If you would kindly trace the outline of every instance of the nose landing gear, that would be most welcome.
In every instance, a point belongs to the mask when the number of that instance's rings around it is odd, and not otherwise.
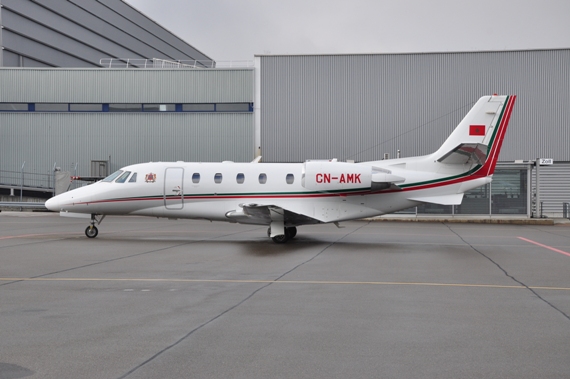
[[[90,224],[85,230],[85,235],[89,238],[93,238],[97,237],[98,233],[98,229],[95,225],[96,222],[98,225],[102,222],[106,215],[102,215],[100,219],[97,219],[97,215],[95,214],[91,214],[91,219]]]

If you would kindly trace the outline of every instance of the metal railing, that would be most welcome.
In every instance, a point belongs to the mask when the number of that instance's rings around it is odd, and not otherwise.
[[[43,173],[25,172],[25,161],[21,167],[20,171],[0,170],[0,188],[10,189],[13,196],[14,190],[18,190],[19,192],[20,201],[22,201],[23,193],[25,191],[47,192],[54,193],[55,187],[55,182],[53,170],[52,173],[45,174]]]
[[[220,68],[250,68],[254,66],[253,61],[221,61],[221,62],[210,60],[166,60],[157,58],[147,59],[143,59],[137,58],[133,59],[129,58],[102,58],[100,61],[100,65],[105,68],[124,68],[161,69],[170,69],[174,68],[179,69],[197,69]]]

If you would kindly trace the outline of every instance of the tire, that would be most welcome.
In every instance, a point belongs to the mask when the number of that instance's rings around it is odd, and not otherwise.
[[[285,228],[285,234],[272,237],[273,242],[277,243],[278,244],[283,244],[289,241],[290,237],[289,233],[288,228]]]
[[[98,231],[97,227],[93,226],[88,226],[85,230],[85,235],[89,238],[94,238],[98,235]]]
[[[286,243],[289,239],[287,235],[285,234],[283,235],[278,235],[274,237],[272,237],[273,242],[277,243],[278,244],[282,244]]]
[[[289,227],[285,229],[287,230],[289,235],[289,239],[293,239],[297,234],[297,228],[295,227]]]

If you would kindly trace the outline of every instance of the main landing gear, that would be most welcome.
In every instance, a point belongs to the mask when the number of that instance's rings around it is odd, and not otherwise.
[[[98,233],[98,229],[95,225],[96,222],[98,225],[102,222],[105,217],[105,215],[103,215],[98,219],[96,214],[91,214],[91,219],[90,224],[85,230],[85,235],[89,238],[93,238],[97,237]]]
[[[268,237],[270,237],[275,243],[279,244],[283,244],[287,242],[295,237],[297,233],[297,228],[295,227],[285,227],[284,230],[284,234],[278,235],[271,237],[271,227],[269,227],[267,231]]]

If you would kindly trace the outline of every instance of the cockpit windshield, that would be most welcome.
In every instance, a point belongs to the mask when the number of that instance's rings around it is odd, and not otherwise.
[[[117,177],[123,173],[123,171],[122,170],[118,170],[101,181],[104,182],[111,182],[117,178]]]
[[[116,183],[124,183],[127,179],[131,173],[130,171],[125,171],[116,181]]]

